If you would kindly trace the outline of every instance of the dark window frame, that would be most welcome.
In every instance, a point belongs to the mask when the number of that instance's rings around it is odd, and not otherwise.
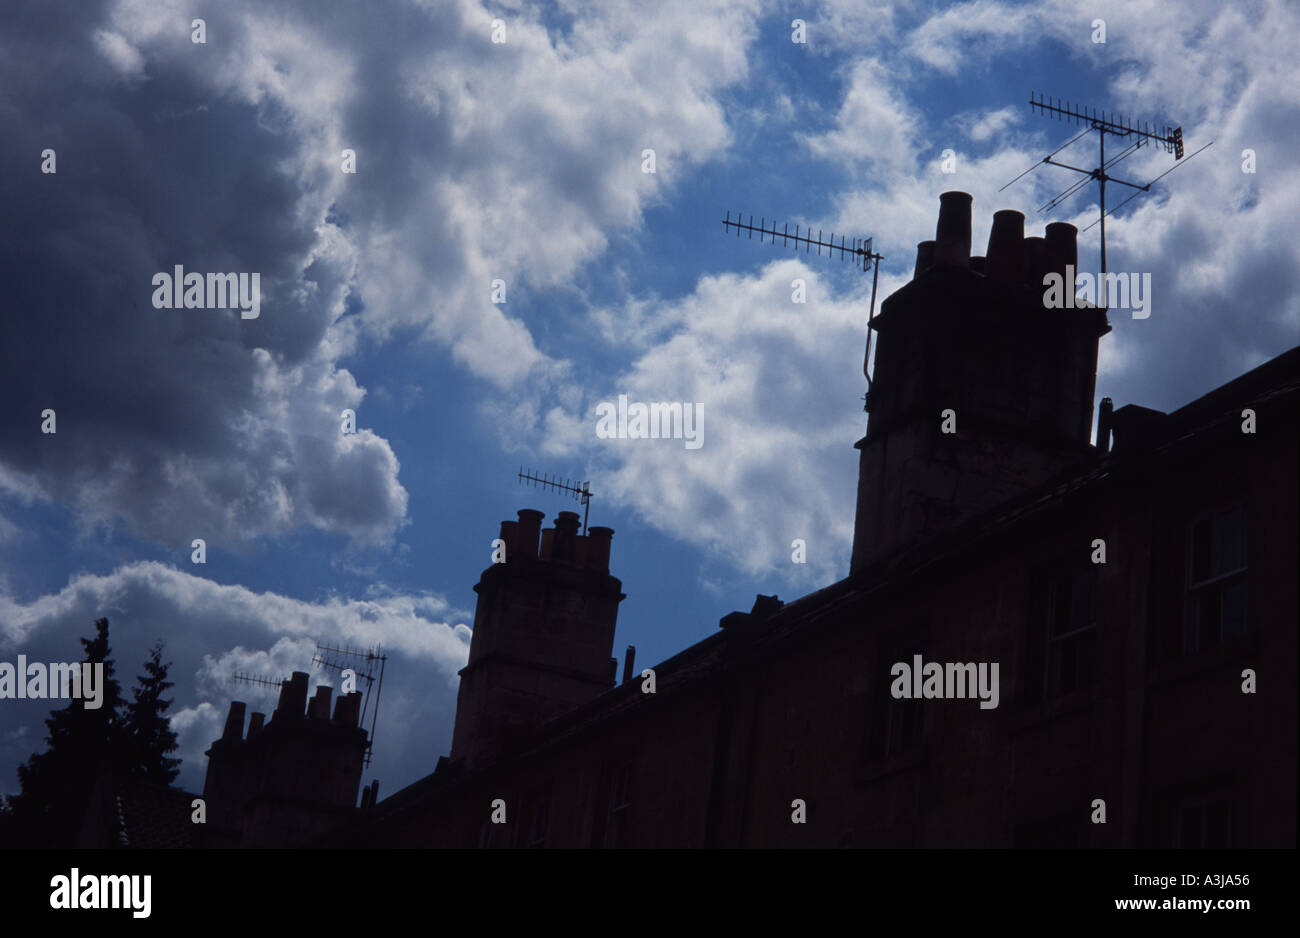
[[[924,623],[916,623],[911,628],[895,632],[882,638],[878,646],[878,683],[873,699],[878,708],[868,724],[871,729],[868,761],[889,759],[920,750],[924,746],[925,732],[925,699],[893,698],[891,688],[896,679],[892,673],[893,665],[904,661],[911,667],[915,655],[920,654],[923,662],[927,662],[927,630]]]
[[[1181,651],[1183,656],[1192,656],[1243,637],[1249,633],[1249,517],[1244,503],[1237,503],[1216,510],[1201,512],[1187,526],[1184,618]],[[1239,517],[1238,544],[1230,546],[1216,535],[1216,526],[1222,532],[1233,517]],[[1224,601],[1230,591],[1237,591],[1240,607],[1233,626]],[[1223,549],[1239,551],[1240,564],[1230,565],[1231,557],[1222,558]],[[1217,622],[1209,622],[1203,618],[1207,612]]]
[[[1100,640],[1098,605],[1100,593],[1100,566],[1088,560],[1074,564],[1059,562],[1032,571],[1029,595],[1028,636],[1026,647],[1026,683],[1024,695],[1026,702],[1035,704],[1063,697],[1096,686]]]

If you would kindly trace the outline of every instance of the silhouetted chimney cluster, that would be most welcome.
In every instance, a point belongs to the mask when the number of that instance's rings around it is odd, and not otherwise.
[[[613,530],[607,527],[591,527],[586,535],[578,534],[580,520],[577,512],[559,511],[553,528],[541,530],[542,512],[530,508],[517,511],[518,521],[502,521],[499,535],[506,548],[505,559],[506,564],[518,559],[550,561],[580,568],[607,572],[609,568],[610,547]]]
[[[618,604],[623,598],[620,581],[609,574],[612,528],[592,526],[585,535],[579,533],[581,521],[576,512],[559,511],[553,528],[542,530],[543,512],[522,508],[516,521],[502,521],[499,537],[505,546],[504,558],[486,569],[475,587],[478,597],[468,663],[461,673],[451,759],[473,767],[523,742],[533,729],[612,688],[617,678],[617,660],[611,657]]]
[[[340,695],[330,716],[332,688],[321,684],[309,701],[307,672],[294,672],[290,679],[282,681],[277,705],[269,723],[262,712],[253,712],[244,734],[245,702],[232,700],[221,737],[207,751],[209,762],[204,788],[212,846],[291,846],[306,843],[346,818],[355,806],[367,734],[359,726],[361,692]]]
[[[1067,264],[1077,267],[1077,228],[1067,223],[1057,222],[1047,224],[1044,237],[1026,237],[1024,231],[1024,215],[1016,210],[995,211],[986,256],[971,256],[971,194],[951,190],[940,195],[940,210],[935,240],[918,242],[914,280],[933,267],[941,265],[968,269],[998,281],[1019,283],[1032,287],[1043,288],[1043,277],[1051,271],[1065,277]]]
[[[866,436],[855,445],[861,450],[852,568],[855,572],[891,554],[904,544],[945,531],[1097,454],[1090,444],[1098,339],[1110,329],[1104,310],[1082,303],[1061,310],[1044,307],[1044,275],[1077,263],[1077,231],[1071,224],[1049,223],[1044,237],[1025,237],[1023,214],[1004,210],[994,214],[986,255],[971,257],[971,196],[963,192],[942,193],[935,239],[919,243],[913,279],[886,299],[870,326],[879,336],[867,406],[870,416]]]

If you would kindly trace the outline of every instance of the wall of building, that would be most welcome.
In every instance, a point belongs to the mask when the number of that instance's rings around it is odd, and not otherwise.
[[[1232,843],[1242,847],[1294,844],[1297,464],[1295,395],[1260,411],[1261,432],[1248,437],[1232,419],[1159,456],[1119,460],[1088,487],[1003,526],[916,575],[820,608],[815,597],[776,615],[820,616],[783,644],[725,633],[663,665],[689,671],[692,656],[724,662],[701,683],[651,697],[627,684],[592,706],[623,714],[602,725],[585,715],[549,734],[557,740],[373,825],[366,837],[411,846],[472,846],[491,831],[490,846],[529,846],[531,804],[549,799],[544,845],[1006,847],[1036,845],[1118,847],[1173,844],[1177,811],[1200,797],[1233,803]],[[1248,515],[1249,622],[1246,636],[1189,656],[1167,637],[1183,635],[1189,527],[1201,513],[1243,503]],[[1030,689],[1042,661],[1045,624],[1036,604],[1043,572],[1090,568],[1094,538],[1106,540],[1107,563],[1097,567],[1096,680],[1080,689],[1036,699]],[[920,742],[900,752],[883,751],[890,671],[902,645],[922,639],[925,661],[999,662],[999,707],[981,711],[976,700],[924,700]],[[611,822],[611,789],[622,765],[631,766],[623,819]],[[505,799],[509,824],[489,825],[493,798]],[[1244,667],[1257,669],[1258,693],[1240,692]],[[790,822],[795,798],[806,802],[807,824]],[[1106,801],[1106,824],[1090,823],[1096,798]]]

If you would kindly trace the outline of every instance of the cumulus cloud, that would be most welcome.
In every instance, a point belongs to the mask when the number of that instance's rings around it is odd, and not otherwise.
[[[5,317],[0,366],[0,463],[15,483],[73,508],[85,526],[123,522],[136,533],[175,546],[198,536],[231,547],[309,527],[368,543],[384,543],[404,519],[408,500],[391,444],[374,432],[346,438],[338,432],[340,410],[357,407],[365,393],[341,362],[362,341],[383,342],[412,333],[448,349],[460,368],[504,392],[532,376],[544,389],[564,374],[565,364],[539,349],[527,324],[490,300],[492,279],[503,279],[514,294],[559,283],[606,248],[609,231],[639,226],[641,212],[689,166],[725,148],[730,135],[716,93],[745,75],[744,47],[754,33],[754,4],[674,2],[645,17],[635,3],[584,5],[560,31],[526,8],[507,16],[507,43],[492,43],[488,10],[471,0],[370,9],[233,3],[206,12],[208,43],[191,43],[186,5],[125,1],[80,7],[78,16],[57,18],[35,3],[6,8],[0,30],[0,78],[14,92],[4,107],[8,140],[0,165],[5,178],[30,180],[6,194],[8,304],[24,313]],[[151,277],[180,263],[190,272],[259,271],[263,293],[260,317],[244,321],[232,310],[153,309]],[[49,145],[59,151],[58,173],[41,175],[31,157]],[[33,417],[49,407],[58,413],[58,436],[42,435]],[[342,150],[356,151],[358,173],[341,173]],[[656,150],[658,173],[640,172],[645,148]],[[157,80],[123,86],[111,78],[144,73]],[[664,47],[675,49],[674,68],[661,68]]]
[[[729,274],[703,278],[691,294],[657,308],[659,321],[638,326],[650,332],[668,328],[671,336],[648,346],[623,374],[590,391],[580,412],[554,411],[545,422],[547,444],[558,454],[577,456],[597,469],[608,497],[634,508],[645,523],[751,572],[790,574],[793,539],[802,538],[808,543],[808,566],[801,571],[823,582],[844,572],[852,522],[842,506],[853,503],[857,466],[851,443],[862,434],[861,371],[866,304],[864,295],[835,296],[826,278],[799,260],[787,259],[768,264],[757,278]],[[595,408],[602,401],[616,402],[621,393],[631,402],[678,402],[699,407],[702,446],[691,450],[679,439],[597,439]],[[807,303],[793,302],[796,278],[805,282]]]

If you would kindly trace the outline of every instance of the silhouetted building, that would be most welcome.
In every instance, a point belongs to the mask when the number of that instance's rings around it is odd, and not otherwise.
[[[507,561],[487,568],[474,589],[479,595],[468,664],[462,669],[451,755],[470,770],[527,738],[543,724],[601,695],[613,682],[616,661],[611,659],[618,605],[623,598],[620,581],[608,573],[612,529],[594,526],[586,535],[578,535],[579,517],[575,512],[560,512],[552,529],[541,531],[542,511],[519,510],[518,521],[503,521],[500,532]]]
[[[723,616],[718,633],[653,666],[653,687],[627,660],[621,685],[610,656],[621,583],[609,574],[609,528],[578,537],[576,516],[563,512],[536,548],[542,513],[526,510],[501,526],[508,559],[483,572],[469,661],[463,672],[452,752],[430,776],[363,810],[319,842],[339,846],[1239,846],[1295,846],[1297,429],[1300,412],[1300,349],[1294,349],[1172,413],[1102,402],[1095,445],[1090,442],[1098,339],[1110,329],[1103,309],[1044,309],[1042,275],[1076,261],[1074,227],[1049,224],[1046,238],[1025,238],[1020,213],[997,212],[986,257],[970,257],[970,196],[944,193],[936,241],[920,244],[915,279],[883,302],[868,430],[862,442],[851,576],[791,603],[760,595],[751,610]]]
[[[298,671],[282,683],[278,704],[268,724],[263,713],[253,713],[244,734],[244,702],[232,702],[222,737],[207,750],[209,761],[203,793],[207,814],[203,843],[208,846],[273,847],[301,846],[345,822],[355,813],[367,735],[358,725],[362,694],[355,692],[340,696],[330,719],[331,687],[319,685],[312,700],[307,700],[308,674]]]

